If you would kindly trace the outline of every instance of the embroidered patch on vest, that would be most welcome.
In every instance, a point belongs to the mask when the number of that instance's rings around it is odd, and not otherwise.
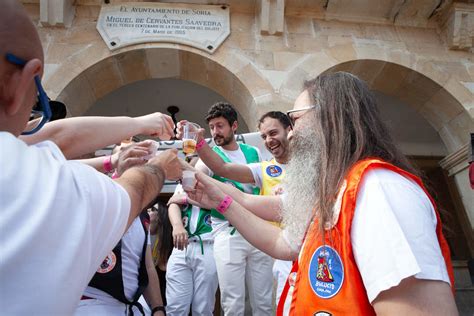
[[[332,314],[325,311],[319,311],[315,313],[314,312],[313,316],[332,316]]]
[[[211,227],[212,223],[211,220],[211,216],[212,215],[209,214],[205,215],[204,220],[204,224],[210,227]]]
[[[277,177],[281,175],[282,173],[282,168],[280,166],[274,165],[269,165],[266,169],[266,173],[271,177]]]
[[[107,256],[103,261],[99,267],[97,271],[98,273],[102,273],[102,274],[110,272],[115,266],[117,261],[116,257],[114,253],[115,252],[110,252]]]
[[[344,268],[340,256],[332,247],[325,245],[326,246],[321,246],[314,252],[309,265],[309,281],[312,289],[317,296],[324,299],[329,299],[337,294],[341,288],[344,280]]]

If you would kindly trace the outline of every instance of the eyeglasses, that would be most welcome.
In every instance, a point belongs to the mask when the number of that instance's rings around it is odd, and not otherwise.
[[[38,75],[34,77],[35,84],[38,92],[37,98],[38,98],[36,105],[33,108],[31,112],[29,121],[25,129],[22,133],[22,135],[29,135],[35,133],[43,127],[43,125],[51,119],[52,115],[51,109],[49,103],[49,99],[44,90],[41,84],[41,80]],[[12,64],[23,67],[28,62],[12,54],[8,53],[5,56],[6,60]]]
[[[290,122],[291,128],[293,128],[297,119],[298,119],[306,113],[304,113],[296,117],[295,116],[294,114],[300,112],[304,111],[308,111],[316,108],[316,104],[311,106],[299,109],[291,110],[286,112],[286,116],[287,116]]]

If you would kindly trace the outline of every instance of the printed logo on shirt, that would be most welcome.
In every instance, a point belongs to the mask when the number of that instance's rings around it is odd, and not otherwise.
[[[274,165],[269,165],[266,169],[266,173],[271,177],[277,177],[281,175],[282,173],[282,168],[280,166]]]
[[[189,222],[189,218],[186,216],[185,215],[182,219],[183,225],[185,229],[187,227]]]
[[[325,311],[319,311],[315,313],[314,312],[313,316],[332,316],[332,314]]]
[[[325,245],[326,246],[321,246],[314,252],[310,262],[309,271],[309,281],[312,289],[317,296],[324,299],[328,299],[336,295],[341,288],[344,280],[344,268],[340,257],[336,250],[329,246]]]
[[[204,224],[210,227],[211,227],[212,222],[211,221],[211,216],[212,215],[209,214],[205,215],[204,220]]]
[[[116,257],[114,253],[115,252],[110,252],[107,256],[103,261],[99,267],[97,271],[97,272],[102,274],[110,272],[115,266],[117,261]]]

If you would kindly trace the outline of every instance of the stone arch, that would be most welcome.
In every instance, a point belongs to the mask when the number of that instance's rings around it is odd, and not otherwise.
[[[100,98],[121,87],[136,81],[160,78],[170,78],[190,81],[208,88],[220,94],[235,106],[249,128],[256,126],[256,119],[255,110],[262,96],[266,96],[272,91],[271,86],[250,62],[233,56],[226,56],[222,54],[208,55],[192,48],[179,48],[167,46],[161,47],[145,45],[140,46],[122,50],[118,53],[100,58],[92,65],[77,73],[66,83],[62,82],[63,89],[57,89],[57,99],[67,104],[69,114],[73,116],[81,115]],[[68,73],[64,69],[61,73]],[[76,70],[71,67],[71,71]]]
[[[411,106],[428,121],[439,134],[449,152],[454,152],[467,143],[469,139],[469,132],[474,131],[474,123],[473,118],[467,110],[472,102],[469,91],[460,85],[460,79],[451,78],[449,74],[444,73],[428,62],[411,67],[397,63],[378,59],[356,59],[340,62],[325,53],[321,52],[308,57],[297,65],[290,73],[287,81],[282,87],[282,93],[294,97],[301,90],[302,84],[301,80],[291,80],[291,78],[299,78],[306,79],[313,78],[320,74],[338,71],[345,71],[353,73],[366,81],[372,89],[397,98]]]

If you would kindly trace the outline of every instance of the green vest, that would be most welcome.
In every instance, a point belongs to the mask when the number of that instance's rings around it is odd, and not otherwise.
[[[258,153],[255,147],[240,143],[239,146],[243,153],[246,159],[247,164],[252,163],[259,162],[259,158]],[[214,174],[213,178],[221,182],[226,183],[230,183],[238,189],[244,192],[243,185],[239,182],[222,177]],[[225,163],[230,163],[232,162],[218,146],[214,146],[213,149],[222,159]],[[211,213],[212,216],[220,219],[225,220],[225,217],[216,210],[212,208]],[[253,195],[258,195],[260,191],[259,187],[254,187],[252,191]]]
[[[197,222],[196,228],[194,232],[195,233],[191,233],[190,228],[190,222],[192,214],[192,209],[193,207],[190,203],[186,208],[182,209],[181,213],[183,220],[184,228],[186,229],[189,238],[196,236],[199,236],[206,233],[210,233],[212,231],[210,210],[200,209]]]
[[[209,210],[201,209],[200,208],[197,223],[194,233],[191,233],[190,228],[190,222],[192,214],[193,205],[189,204],[186,208],[182,209],[181,213],[183,221],[183,225],[186,230],[188,234],[188,238],[195,237],[199,239],[201,250],[201,254],[204,255],[204,251],[203,242],[200,236],[206,233],[211,233],[212,229],[211,222],[211,215]]]

